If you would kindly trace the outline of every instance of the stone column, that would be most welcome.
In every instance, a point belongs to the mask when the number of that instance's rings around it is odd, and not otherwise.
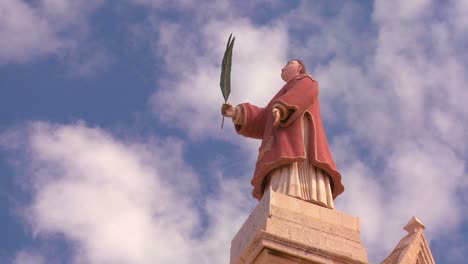
[[[362,247],[360,237],[360,227],[359,218],[345,214],[339,211],[329,209],[295,198],[268,190],[234,238],[231,243],[231,251],[230,264],[255,264],[328,263],[368,263],[366,250]]]

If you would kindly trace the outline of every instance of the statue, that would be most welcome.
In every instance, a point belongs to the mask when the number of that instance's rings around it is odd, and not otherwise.
[[[281,77],[286,83],[264,108],[246,103],[240,104],[235,107],[228,103],[223,104],[221,110],[223,116],[232,118],[236,132],[241,135],[262,140],[252,181],[253,189],[252,195],[260,201],[266,188],[272,188],[272,190],[317,204],[321,206],[333,209],[334,205],[333,200],[345,190],[341,182],[341,175],[337,169],[331,154],[322,122],[320,111],[318,83],[306,71],[303,61],[295,59],[288,62],[282,69]]]

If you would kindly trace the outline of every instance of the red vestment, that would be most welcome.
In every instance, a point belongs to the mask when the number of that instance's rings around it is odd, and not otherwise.
[[[306,157],[306,151],[304,145],[302,122],[304,115],[310,115],[309,124],[310,129],[308,154],[310,164],[322,169],[330,175],[333,199],[344,191],[344,187],[341,182],[341,175],[337,169],[331,154],[322,122],[318,97],[319,92],[317,82],[306,74],[300,74],[284,85],[268,104],[265,108],[261,108],[247,103],[239,104],[242,114],[242,125],[234,125],[238,134],[248,137],[262,139],[253,179],[251,181],[253,188],[252,195],[259,200],[263,195],[264,180],[270,171],[281,166],[295,162],[304,161]],[[287,119],[283,120],[277,128],[273,127],[274,117],[272,113],[273,106],[285,109],[290,113]]]

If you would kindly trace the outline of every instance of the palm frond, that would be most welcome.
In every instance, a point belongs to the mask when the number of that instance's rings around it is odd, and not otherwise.
[[[231,75],[232,59],[232,55],[235,38],[236,37],[232,38],[232,34],[230,34],[226,47],[222,62],[220,84],[221,90],[224,99],[226,103],[228,99],[231,91]]]

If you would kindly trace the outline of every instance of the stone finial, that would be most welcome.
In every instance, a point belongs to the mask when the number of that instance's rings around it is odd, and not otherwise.
[[[408,233],[407,235],[402,238],[390,255],[381,262],[381,264],[412,264],[416,263],[421,264],[435,264],[430,248],[424,235],[423,229],[425,229],[424,225],[417,217],[412,217],[408,223],[404,228]]]
[[[421,229],[425,230],[425,226],[417,217],[413,216],[408,223],[404,228],[408,233],[409,234],[415,233],[416,232]]]

